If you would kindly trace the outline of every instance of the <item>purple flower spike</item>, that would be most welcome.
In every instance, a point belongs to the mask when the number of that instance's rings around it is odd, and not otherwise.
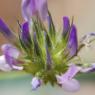
[[[62,33],[63,37],[68,37],[66,36],[70,33],[68,33],[70,30],[70,22],[68,17],[63,17],[63,35]]]
[[[0,21],[0,31],[7,39],[12,41],[17,39],[16,38],[16,37],[11,31],[8,27],[1,18]]]
[[[71,92],[74,92],[79,90],[80,86],[78,81],[72,78],[80,71],[80,68],[79,68],[73,64],[69,67],[68,71],[64,74],[60,76],[58,75],[56,75],[57,80],[58,84],[63,85],[61,86],[65,89],[64,90]]]
[[[17,66],[18,64],[18,63],[16,59],[19,57],[20,53],[15,47],[10,44],[6,44],[1,47],[1,48],[4,54],[5,60],[6,60],[6,64],[8,64],[12,69],[21,70],[24,68],[22,67]]]
[[[22,14],[25,20],[28,21],[32,18],[31,17],[35,16],[39,16],[40,18],[44,20],[45,18],[46,20],[47,12],[48,12],[47,5],[47,0],[22,0]]]
[[[32,90],[36,90],[41,84],[41,80],[37,77],[34,77],[31,82],[32,88]]]
[[[69,37],[68,43],[67,47],[69,52],[69,56],[71,57],[77,54],[78,45],[77,36],[77,31],[75,25],[72,25],[71,30]]]

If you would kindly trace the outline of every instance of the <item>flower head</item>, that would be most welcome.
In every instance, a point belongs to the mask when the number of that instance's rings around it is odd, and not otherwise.
[[[70,21],[68,17],[63,17],[63,29],[61,32],[57,32],[56,28],[53,22],[53,20],[51,14],[48,10],[47,4],[47,0],[22,0],[22,7],[21,5],[22,10],[22,14],[26,22],[21,25],[18,23],[20,27],[20,30],[18,38],[13,33],[4,22],[1,18],[0,21],[0,32],[10,41],[14,44],[16,42],[15,46],[11,44],[6,44],[1,47],[3,54],[0,58],[0,70],[5,71],[19,70],[23,70],[33,76],[31,83],[32,89],[35,90],[43,84],[52,83],[50,84],[54,86],[56,84],[60,86],[65,90],[70,92],[74,92],[79,90],[80,86],[79,82],[74,78],[78,73],[78,72],[82,73],[86,73],[90,72],[95,71],[95,64],[91,64],[86,67],[83,66],[85,65],[79,64],[82,61],[77,62],[76,57],[78,57],[78,53],[85,45],[90,43],[95,40],[95,34],[95,33],[91,33],[88,35],[84,36],[80,42],[79,44],[78,42],[77,35],[77,31],[76,27],[73,23],[73,20],[71,24],[70,25]],[[48,24],[49,25],[43,21],[47,19]],[[94,35],[94,39],[90,39],[90,37],[92,38]],[[20,64],[21,61],[24,64]],[[71,65],[69,64],[72,63]]]

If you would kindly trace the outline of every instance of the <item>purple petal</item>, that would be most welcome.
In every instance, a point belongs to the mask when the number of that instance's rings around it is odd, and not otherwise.
[[[36,4],[38,5],[35,5],[39,7],[38,8],[39,14],[41,19],[43,20],[47,19],[48,11],[47,0],[36,0]]]
[[[22,14],[25,20],[28,21],[32,18],[31,17],[39,15],[37,16],[41,16],[39,17],[44,20],[46,18],[48,10],[47,9],[47,0],[22,0]]]
[[[11,36],[12,35],[10,30],[6,24],[4,23],[2,19],[0,19],[0,31],[9,36]]]
[[[91,68],[92,66],[92,70],[89,72],[95,72],[95,63],[92,63],[92,64]]]
[[[81,69],[76,66],[77,65],[72,64],[69,68],[66,73],[60,76],[58,74],[56,77],[59,84],[63,84],[64,82],[72,79],[80,70]]]
[[[29,26],[28,22],[24,22],[26,23],[22,24],[22,39],[24,40],[28,40],[26,39],[30,37],[29,32]]]
[[[79,84],[77,80],[76,80],[72,78],[80,71],[80,67],[79,69],[76,65],[72,64],[69,68],[66,73],[60,76],[58,75],[56,75],[57,80],[58,84],[61,84],[64,89],[65,90],[71,92],[75,92],[75,91],[79,90],[80,85]]]
[[[30,46],[31,42],[31,37],[29,31],[29,24],[30,23],[26,22],[23,24],[22,25],[21,29],[22,27],[21,38],[21,39],[25,46]]]
[[[24,33],[26,33],[26,36],[28,31],[29,33],[29,24],[30,23],[26,22],[22,24],[22,30],[27,32]]]
[[[81,69],[76,66],[77,65],[71,64],[68,70],[63,76],[63,78],[67,77],[68,79],[72,79],[80,70]]]
[[[77,35],[77,31],[75,25],[72,25],[71,30],[69,37],[68,44],[67,46],[69,51],[69,56],[71,56],[71,57],[75,55],[76,55],[78,47]]]
[[[4,44],[4,46],[3,44],[1,48],[3,52],[3,53],[8,55],[14,58],[18,58],[18,57],[20,54],[20,52],[16,49],[17,48],[10,44]]]
[[[0,70],[6,72],[8,72],[12,70],[12,69],[7,63],[4,55],[3,55],[1,56],[0,57]]]
[[[93,68],[88,72],[95,72],[95,68]]]
[[[14,65],[15,67],[18,63],[16,59],[19,57],[20,53],[15,47],[10,44],[6,44],[1,47],[1,48],[4,54],[6,62],[7,62],[7,65],[8,63],[10,67],[13,68],[14,68]]]
[[[80,89],[80,85],[78,81],[74,79],[70,79],[72,80],[65,81],[62,85],[63,89],[68,92],[75,92],[79,90]]]
[[[94,69],[90,67],[84,68],[81,67],[81,68],[80,72],[83,73],[87,73],[93,70]]]
[[[80,72],[85,73],[91,72],[95,72],[95,63],[91,63],[91,66],[89,67],[85,67],[84,69],[82,66]]]
[[[30,20],[32,16],[36,13],[37,9],[36,10],[35,0],[22,0],[22,14],[25,20],[28,21]]]
[[[9,40],[15,40],[17,38],[15,36],[8,27],[0,17],[0,32]]]
[[[32,90],[36,90],[41,84],[41,80],[39,78],[35,77],[34,77],[31,82],[32,88]]]
[[[63,17],[63,37],[66,37],[68,33],[70,30],[70,22],[68,17]]]

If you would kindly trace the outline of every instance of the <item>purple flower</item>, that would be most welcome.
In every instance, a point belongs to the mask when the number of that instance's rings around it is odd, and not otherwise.
[[[41,80],[37,77],[34,77],[31,82],[32,88],[32,90],[36,90],[41,84]]]
[[[16,37],[13,33],[4,22],[0,17],[0,32],[9,40],[14,43],[16,42]]]
[[[35,16],[39,16],[42,20],[45,20],[47,17],[48,10],[47,5],[47,0],[22,0],[22,14],[25,20],[28,21],[32,18],[31,17]]]
[[[69,68],[66,73],[61,75],[60,77],[60,75],[56,75],[57,80],[58,84],[62,85],[62,86],[64,89],[65,90],[69,92],[74,92],[79,90],[80,86],[78,81],[72,78],[80,71],[80,67],[79,69],[76,65],[72,64]]]
[[[69,56],[71,57],[77,54],[78,45],[77,36],[77,30],[75,26],[76,25],[72,25],[69,37],[68,42],[67,48],[69,52]]]
[[[4,55],[0,56],[0,70],[6,72],[13,70],[12,69],[7,63]]]
[[[18,65],[17,58],[19,57],[20,53],[15,47],[10,44],[6,44],[1,47],[1,48],[3,52],[5,58],[6,64],[7,64],[13,69],[18,70],[22,70],[24,68],[21,66],[16,66]]]
[[[64,18],[63,16],[63,34],[62,34],[64,38],[66,38],[70,31],[70,23],[69,18],[65,16]]]

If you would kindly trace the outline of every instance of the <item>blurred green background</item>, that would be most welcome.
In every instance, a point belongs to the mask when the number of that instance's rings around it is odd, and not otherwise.
[[[31,87],[30,83],[31,79],[31,76],[23,72],[19,72],[3,73],[0,72],[0,95],[59,95],[57,94],[62,95],[95,95],[95,73],[93,73],[82,75],[77,76],[78,80],[80,81],[81,87],[80,91],[76,93],[68,93],[64,92],[64,90],[57,87],[52,88],[49,84],[47,86],[43,86],[39,89],[36,91],[31,91]],[[62,17],[64,16],[68,16],[71,18],[73,15],[74,17],[74,22],[76,25],[78,29],[78,37],[80,40],[80,37],[89,32],[95,32],[95,11],[94,13],[95,7],[95,0],[48,0],[49,9],[50,9],[52,15],[57,29],[58,29],[59,31],[62,26]],[[0,17],[2,17],[11,28],[12,29],[17,31],[18,30],[18,26],[16,20],[19,19],[22,23],[23,21],[21,14],[21,0],[0,0]],[[81,52],[80,54],[83,62],[95,62],[95,46],[92,48],[88,49],[84,48]],[[4,37],[0,34],[0,45],[7,42]]]
[[[79,91],[75,93],[69,93],[65,92],[62,88],[60,88],[57,86],[53,87],[49,84],[45,85],[47,86],[42,86],[36,91],[32,91],[31,89],[30,80],[31,82],[31,77],[30,75],[26,75],[26,73],[20,72],[14,72],[10,73],[0,73],[0,95],[88,95],[92,94],[90,95],[95,95],[95,73],[91,73],[82,75],[78,75],[76,78],[80,81],[81,87]]]

